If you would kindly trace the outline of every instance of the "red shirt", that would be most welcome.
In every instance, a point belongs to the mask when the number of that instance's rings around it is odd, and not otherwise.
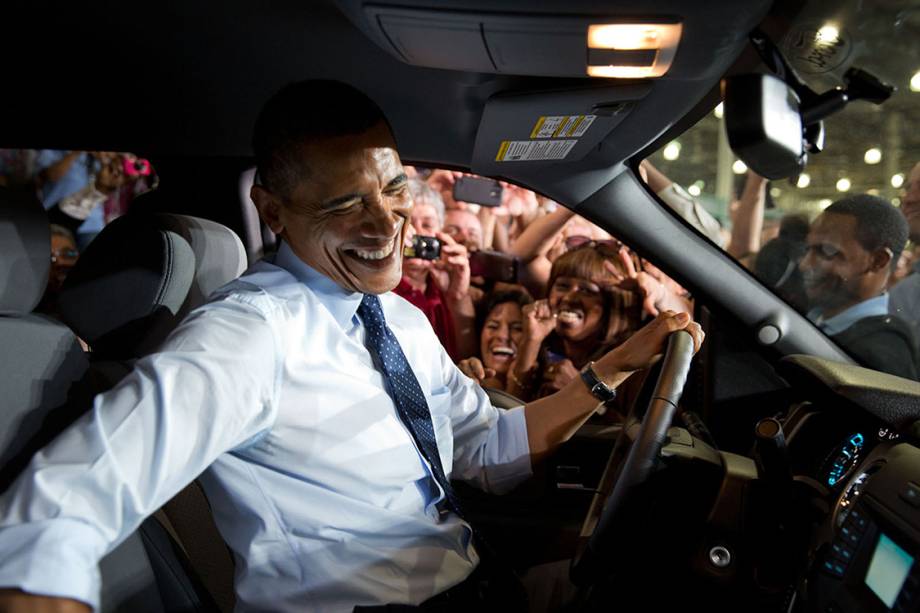
[[[427,286],[424,292],[412,288],[406,278],[402,278],[399,284],[393,291],[398,295],[404,298],[421,310],[426,316],[445,349],[454,361],[458,360],[454,326],[452,316],[442,293],[435,283],[429,279]]]

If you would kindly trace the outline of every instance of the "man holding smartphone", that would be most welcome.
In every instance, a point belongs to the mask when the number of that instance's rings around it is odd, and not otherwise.
[[[254,143],[260,180],[250,191],[264,222],[284,239],[277,255],[256,265],[191,313],[154,355],[144,357],[120,384],[95,399],[94,409],[42,450],[0,500],[0,587],[0,610],[84,611],[99,604],[98,560],[199,474],[220,531],[237,558],[237,610],[304,611],[421,604],[421,610],[450,606],[458,610],[506,604],[489,599],[500,578],[483,570],[473,528],[466,519],[449,479],[463,479],[491,492],[505,492],[530,474],[532,465],[573,434],[593,412],[601,396],[661,355],[669,333],[685,328],[699,347],[704,335],[687,314],[664,313],[555,394],[510,411],[494,409],[482,389],[454,366],[421,313],[391,291],[403,276],[401,251],[410,227],[411,199],[391,128],[375,103],[348,85],[330,81],[308,81],[287,86],[266,104],[256,124]]]

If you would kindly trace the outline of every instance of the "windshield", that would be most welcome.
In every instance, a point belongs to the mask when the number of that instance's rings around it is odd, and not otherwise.
[[[661,199],[753,273],[772,290],[807,317],[863,365],[909,378],[917,379],[917,340],[920,334],[920,216],[920,140],[916,110],[920,101],[920,6],[915,2],[891,0],[880,2],[817,3],[800,15],[782,40],[774,41],[804,82],[818,93],[843,85],[845,72],[856,66],[898,89],[881,105],[857,100],[825,121],[825,151],[810,155],[807,166],[798,177],[770,182],[752,172],[728,147],[721,104],[678,139],[672,140],[640,165],[640,172]]]

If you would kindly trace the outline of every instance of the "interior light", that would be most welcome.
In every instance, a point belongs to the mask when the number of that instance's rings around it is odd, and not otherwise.
[[[695,185],[690,185],[687,189],[688,193],[695,197],[700,196],[701,192],[701,190],[699,186],[694,184]]]
[[[770,194],[773,198],[777,198],[781,196],[782,195],[782,191],[780,188],[776,187],[772,187],[770,190]]]
[[[810,176],[806,173],[801,173],[798,178],[796,184],[797,188],[805,188],[809,186],[811,180]]]
[[[734,174],[743,174],[747,171],[747,167],[745,163],[740,160],[736,160],[732,165],[732,170]]]
[[[910,78],[910,90],[916,92],[920,92],[920,71],[918,71]]]
[[[842,192],[846,192],[850,190],[851,186],[851,181],[845,177],[840,179],[836,183],[836,190]]]
[[[589,76],[613,78],[640,78],[659,77],[666,73],[672,63],[680,39],[682,28],[681,24],[667,23],[651,24],[621,23],[619,24],[597,24],[588,26],[587,45],[589,50],[587,72]]]
[[[882,157],[882,153],[880,149],[874,147],[867,150],[864,155],[864,160],[866,164],[874,165],[880,162]]]
[[[871,188],[867,190],[867,194],[874,196],[880,196],[880,190],[876,188]]]
[[[832,200],[828,198],[825,198],[818,201],[818,205],[821,210],[823,210],[827,208],[832,204]]]
[[[663,153],[664,160],[673,161],[679,158],[681,146],[679,142],[675,141],[672,141],[664,148]]]
[[[839,36],[839,32],[838,28],[831,24],[827,24],[818,30],[817,35],[817,42],[832,43],[837,42]]]
[[[899,207],[901,204],[901,200],[899,197],[895,197],[891,201],[893,205]]]
[[[903,173],[897,173],[891,177],[890,182],[891,186],[896,189],[901,188],[905,181],[905,177]]]
[[[724,112],[724,106],[722,102],[721,102],[715,107],[714,112],[715,117],[719,119],[723,118]]]

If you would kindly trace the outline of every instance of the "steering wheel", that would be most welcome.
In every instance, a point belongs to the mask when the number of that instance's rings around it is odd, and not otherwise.
[[[572,582],[580,586],[587,586],[602,578],[608,558],[614,550],[619,536],[636,527],[622,520],[627,502],[641,485],[646,482],[653,472],[673,418],[686,381],[694,351],[693,339],[687,331],[679,330],[670,335],[664,359],[660,363],[660,368],[649,403],[644,407],[642,396],[632,407],[616,442],[607,471],[610,472],[614,464],[619,464],[618,473],[610,478],[605,474],[597,497],[589,510],[582,533],[585,537],[590,530],[590,537],[583,541],[572,561],[569,574]],[[607,491],[611,492],[605,501],[600,496]],[[627,459],[622,463],[615,462],[625,454]],[[613,483],[612,492],[609,486],[612,479]]]

